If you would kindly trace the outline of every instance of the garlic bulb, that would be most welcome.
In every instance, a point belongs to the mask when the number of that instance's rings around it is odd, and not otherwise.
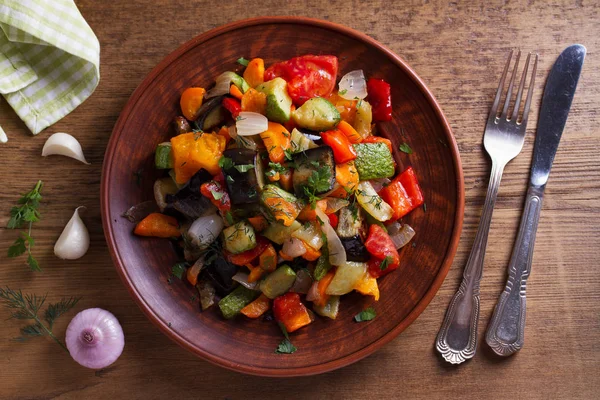
[[[70,134],[58,132],[60,133],[55,133],[48,138],[45,143],[42,152],[42,156],[55,155],[61,155],[73,158],[89,165],[84,156],[80,143]]]
[[[56,256],[62,259],[73,260],[80,258],[88,251],[90,240],[89,233],[85,225],[79,215],[79,209],[84,207],[78,207],[62,232],[54,247],[54,252]]]

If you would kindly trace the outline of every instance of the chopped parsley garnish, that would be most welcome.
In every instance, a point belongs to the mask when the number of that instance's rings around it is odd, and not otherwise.
[[[276,172],[282,173],[286,173],[288,169],[279,163],[269,162],[269,167]]]
[[[346,94],[348,90],[346,89],[342,90],[337,93],[340,95],[344,95]]]
[[[373,320],[376,316],[376,311],[371,307],[368,308],[355,315],[354,320],[357,322],[361,322]]]
[[[284,150],[285,158],[288,160],[293,160],[293,153],[290,149],[286,149]]]
[[[285,338],[278,346],[276,350],[275,349],[275,353],[280,354],[291,354],[298,350],[297,349],[291,342],[287,331],[284,325],[280,322],[278,322],[278,324]]]
[[[407,154],[412,154],[413,152],[413,151],[407,143],[403,143],[399,146],[399,150]]]
[[[180,279],[182,279],[183,275],[187,270],[188,264],[184,262],[181,262],[174,264],[171,271],[172,275]]]
[[[223,157],[220,158],[218,164],[220,168],[225,169],[225,170],[233,168],[234,166],[233,160],[231,158],[223,156]]]
[[[233,167],[241,173],[244,173],[251,169],[255,168],[256,167],[252,164],[243,164],[239,165],[236,165]]]
[[[249,63],[249,60],[245,59],[244,57],[240,57],[236,62],[241,65],[247,67]]]
[[[224,197],[224,192],[219,191],[211,188],[210,190],[211,194],[212,195],[214,200],[219,200]]]
[[[380,266],[380,270],[382,271],[387,269],[389,265],[389,264],[392,260],[392,257],[388,256],[387,256],[381,261]]]
[[[233,216],[231,212],[232,211],[227,211],[224,217],[229,226],[234,224],[234,222]]]

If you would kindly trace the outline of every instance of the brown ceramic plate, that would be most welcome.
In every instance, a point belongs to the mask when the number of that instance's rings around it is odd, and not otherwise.
[[[101,192],[104,231],[116,268],[128,289],[145,314],[168,336],[183,347],[211,362],[230,369],[252,374],[272,376],[292,376],[317,374],[345,366],[369,355],[403,331],[427,306],[444,280],[456,250],[462,223],[464,203],[463,176],[457,146],[448,123],[430,91],[406,62],[381,44],[364,34],[329,22],[303,18],[256,18],[232,23],[209,31],[184,44],[155,67],[131,96],[114,128],[104,161]],[[192,85],[209,86],[219,73],[236,67],[235,61],[241,56],[265,58],[266,65],[303,54],[333,54],[338,56],[341,74],[362,68],[368,77],[381,77],[392,85],[393,122],[382,124],[383,135],[393,140],[396,160],[401,169],[413,165],[424,191],[427,206],[414,211],[405,219],[417,232],[414,243],[401,251],[402,264],[398,270],[380,280],[381,300],[374,304],[371,297],[352,294],[343,297],[338,318],[334,321],[323,318],[292,334],[292,340],[298,351],[290,356],[273,353],[283,336],[274,322],[241,318],[231,321],[224,320],[216,308],[200,313],[198,301],[190,301],[196,289],[177,279],[167,284],[171,267],[176,260],[175,253],[168,240],[136,237],[132,234],[133,225],[120,216],[130,206],[153,198],[152,187],[158,174],[153,167],[153,153],[158,143],[168,140],[172,118],[180,113],[178,102],[183,89]],[[378,313],[376,320],[365,323],[353,323],[353,316],[372,304]],[[410,155],[397,151],[399,144],[407,142],[414,152]],[[136,177],[135,171],[143,171],[140,183]]]

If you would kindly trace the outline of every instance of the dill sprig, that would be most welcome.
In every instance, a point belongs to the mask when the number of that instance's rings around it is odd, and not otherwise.
[[[11,318],[23,320],[33,320],[33,323],[20,328],[21,336],[14,338],[15,341],[23,342],[32,338],[46,335],[50,337],[68,353],[69,352],[65,345],[53,334],[52,330],[55,320],[73,308],[81,298],[62,298],[59,302],[49,304],[45,310],[43,318],[47,323],[47,325],[43,323],[39,313],[46,300],[47,295],[41,296],[27,294],[23,294],[21,290],[16,291],[9,288],[10,287],[0,288],[0,299],[5,307],[11,310]]]
[[[40,179],[31,191],[23,195],[18,201],[18,205],[11,208],[10,213],[10,218],[7,225],[7,229],[17,229],[22,227],[23,225],[28,224],[28,230],[21,232],[20,236],[15,241],[8,249],[8,257],[17,257],[27,252],[28,254],[27,263],[32,271],[41,271],[39,264],[33,256],[31,249],[34,247],[34,240],[31,234],[33,223],[39,221],[40,215],[38,208],[40,204],[43,183]]]

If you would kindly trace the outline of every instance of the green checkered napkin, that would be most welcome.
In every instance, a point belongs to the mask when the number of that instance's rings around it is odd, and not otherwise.
[[[0,0],[0,92],[34,135],[61,119],[73,110],[93,93],[99,81],[99,56],[100,48],[98,40],[72,0]],[[8,137],[0,127],[0,142],[6,142]]]

